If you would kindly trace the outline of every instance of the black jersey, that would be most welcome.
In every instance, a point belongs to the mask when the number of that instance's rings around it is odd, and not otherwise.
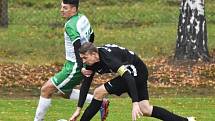
[[[108,44],[101,47],[98,47],[98,52],[100,61],[90,66],[85,67],[89,70],[93,70],[93,72],[96,72],[100,74],[109,73],[113,73],[111,72],[117,73],[122,66],[126,68],[123,70],[127,70],[121,75],[119,72],[119,75],[125,80],[127,84],[129,89],[129,93],[131,94],[132,100],[134,102],[136,102],[138,99],[137,93],[136,84],[134,77],[137,76],[138,65],[141,60],[134,52],[130,51],[127,49],[114,44]],[[78,107],[82,107],[84,102],[91,83],[94,75],[94,73],[90,76],[92,77],[84,77],[84,80],[81,87],[80,98],[79,97]]]
[[[135,64],[139,58],[134,52],[130,51],[127,49],[114,44],[108,44],[98,48],[99,55],[100,61],[97,63],[96,63],[91,67],[93,71],[98,73],[101,74],[114,72],[116,73],[119,68],[119,66],[120,68],[123,64],[133,76],[137,76],[137,74]]]

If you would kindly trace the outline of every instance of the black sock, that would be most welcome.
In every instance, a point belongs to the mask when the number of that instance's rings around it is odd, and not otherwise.
[[[97,100],[93,98],[91,102],[84,112],[80,120],[81,121],[90,121],[93,117],[99,110],[102,104],[102,101]]]
[[[153,109],[151,117],[157,118],[162,120],[165,121],[188,121],[188,119],[174,114],[163,108],[157,107],[158,106],[153,106]]]

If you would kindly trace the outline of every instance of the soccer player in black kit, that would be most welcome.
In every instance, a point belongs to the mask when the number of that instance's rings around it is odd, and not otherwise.
[[[77,109],[70,119],[70,121],[76,121],[78,116],[80,115],[80,112],[83,105],[95,72],[100,74],[109,73],[116,73],[119,75],[102,85],[98,87],[94,90],[94,97],[92,101],[83,114],[80,121],[90,121],[93,117],[98,111],[101,106],[103,98],[108,94],[114,94],[118,96],[122,94],[127,92],[130,97],[131,97],[133,105],[132,110],[132,121],[136,121],[141,116],[147,116],[156,118],[165,121],[196,121],[194,117],[184,117],[174,114],[163,108],[156,106],[152,106],[149,102],[149,98],[147,86],[148,74],[148,70],[146,66],[142,60],[133,52],[127,49],[114,44],[108,44],[101,47],[95,47],[93,43],[87,42],[81,46],[80,50],[80,56],[87,67],[82,69],[82,73],[86,76],[82,83],[78,105]]]

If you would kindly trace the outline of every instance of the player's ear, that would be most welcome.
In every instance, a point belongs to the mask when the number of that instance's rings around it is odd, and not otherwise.
[[[73,12],[77,12],[78,8],[76,6],[72,5],[71,4],[71,8]]]

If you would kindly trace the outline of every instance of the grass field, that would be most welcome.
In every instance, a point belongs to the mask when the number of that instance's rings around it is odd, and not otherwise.
[[[154,105],[163,107],[175,113],[179,114],[183,116],[196,116],[198,120],[196,121],[214,121],[215,109],[215,99],[210,97],[206,98],[175,98],[164,97],[160,98],[152,98],[150,102]],[[29,121],[33,120],[33,118],[38,100],[34,99],[0,99],[0,121]],[[111,103],[110,104],[110,112],[107,121],[131,121],[131,106],[130,99],[126,98],[110,98]],[[56,99],[53,99],[52,105],[48,112],[46,117],[46,121],[55,121],[62,118],[67,119],[75,109],[76,104],[75,101],[71,101],[64,99],[54,98]],[[147,118],[145,117],[139,120],[140,121],[159,121],[159,120],[151,118]],[[97,114],[92,121],[100,121],[99,119],[99,115]]]
[[[133,50],[145,59],[150,58],[154,58],[162,56],[168,57],[174,54],[176,39],[179,10],[178,0],[81,0],[80,9],[89,19],[94,29],[96,36],[95,43],[99,45],[107,43],[114,43],[124,46]],[[9,27],[6,29],[0,28],[0,63],[14,63],[34,65],[41,65],[57,63],[64,63],[64,55],[63,27],[64,21],[59,14],[60,5],[59,1],[55,0],[9,0]],[[188,90],[188,91],[177,89],[163,89],[150,91],[152,95],[151,104],[164,107],[178,114],[185,116],[196,116],[199,121],[215,121],[215,102],[214,89],[204,88],[197,90]],[[34,96],[39,97],[39,90],[35,89],[25,99],[24,95],[18,95],[24,91],[17,88],[13,89],[15,95],[11,96],[8,92],[1,88],[0,91],[0,121],[32,121],[38,101]],[[110,97],[111,102],[110,107],[110,113],[107,121],[131,121],[131,106],[130,99],[126,98],[118,98]],[[48,121],[55,121],[61,118],[68,118],[75,109],[76,103],[64,99],[54,98],[52,106],[48,112],[46,119]],[[208,46],[211,52],[215,47],[215,0],[205,0],[206,8],[206,17],[208,26]],[[152,118],[142,118],[141,121],[159,121]],[[92,121],[99,121],[98,114]],[[166,93],[164,97],[158,95]],[[182,92],[188,93],[183,96]]]

